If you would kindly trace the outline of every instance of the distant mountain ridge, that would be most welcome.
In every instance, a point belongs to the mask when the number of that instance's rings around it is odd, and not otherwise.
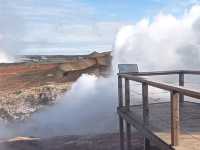
[[[48,62],[48,63],[51,62],[55,62],[57,63],[58,61],[61,62],[68,60],[79,59],[94,57],[101,57],[111,55],[111,51],[101,52],[97,52],[95,51],[89,54],[79,55],[24,55],[18,56],[18,62],[45,62],[43,63]]]

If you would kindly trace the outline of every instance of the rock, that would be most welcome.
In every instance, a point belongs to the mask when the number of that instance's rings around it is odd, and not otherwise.
[[[6,119],[7,120],[12,120],[13,118],[5,108],[0,108],[0,118],[4,120]]]
[[[88,55],[64,56],[39,56],[35,55],[31,56],[23,56],[24,62],[5,64],[0,64],[0,109],[0,119],[7,120],[23,120],[29,118],[31,114],[48,105],[56,103],[57,97],[60,96],[68,90],[73,82],[74,82],[83,74],[93,74],[97,76],[107,76],[110,68],[111,62],[111,52],[107,52],[103,53],[94,52]]]
[[[4,93],[0,93],[1,98],[0,103],[0,116],[1,120],[7,121],[22,120],[28,119],[31,115],[33,113],[37,111],[44,106],[52,104],[57,102],[56,101],[58,96],[62,96],[70,87],[72,83],[58,83],[60,84],[52,83],[54,84],[50,84],[42,86],[31,88],[32,89],[21,90],[19,94],[15,92],[5,95]]]

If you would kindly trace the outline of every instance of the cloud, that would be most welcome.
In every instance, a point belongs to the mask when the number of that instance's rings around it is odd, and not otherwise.
[[[16,46],[13,42],[13,49],[9,55],[14,55],[14,53],[23,54],[67,54],[73,51],[86,52],[86,50],[97,50],[101,51],[106,50],[111,50],[115,35],[118,31],[123,25],[127,24],[126,22],[110,21],[106,21],[96,20],[95,12],[94,8],[87,4],[79,1],[63,0],[50,1],[30,0],[10,1],[12,0],[0,0],[1,3],[4,8],[0,16],[2,18],[7,18],[2,21],[6,28],[5,30],[10,37],[15,37],[12,39],[17,39]],[[13,12],[15,15],[15,17],[8,15],[3,14]],[[11,42],[10,38],[4,39],[4,43]],[[17,27],[12,27],[13,24],[17,25]],[[19,45],[24,46],[18,48],[18,44]],[[1,31],[4,31],[3,27]],[[10,44],[6,44],[7,47]]]
[[[53,42],[57,41],[64,42],[71,42],[69,43],[78,42],[92,42],[90,43],[101,41],[106,41],[111,42],[111,40],[113,41],[114,36],[118,31],[118,29],[124,25],[125,25],[125,23],[115,22],[96,22],[98,23],[86,24],[75,24],[67,25],[69,24],[64,24],[60,26],[59,27],[55,25],[43,24],[32,25],[33,32],[27,35],[25,40],[30,41],[43,41],[44,39],[48,42]],[[41,32],[37,32],[39,26]]]
[[[160,5],[159,10],[160,11],[162,12],[175,14],[177,16],[181,15],[182,14],[183,14],[186,9],[190,9],[192,6],[200,4],[200,1],[198,0],[170,0],[166,1],[158,0],[152,0],[155,4]]]
[[[0,58],[0,62],[11,62],[13,61],[13,57],[12,59],[11,55],[16,54],[19,50],[23,48],[22,42],[21,38],[22,39],[24,31],[24,25],[22,22],[23,19],[16,14],[15,11],[11,5],[6,1],[0,0],[0,41],[0,52],[1,56]]]
[[[8,2],[13,6],[18,14],[22,16],[25,20],[30,22],[49,23],[61,22],[66,23],[76,22],[77,20],[81,20],[81,22],[88,19],[87,18],[87,17],[93,15],[93,8],[79,1],[63,0],[50,1],[44,0],[45,1],[35,0],[29,0],[13,1],[9,0]]]
[[[57,47],[57,49],[66,49],[65,53],[68,53],[67,49],[75,49],[80,51],[84,51],[85,49],[94,50],[109,50],[112,48],[112,44],[114,41],[115,36],[121,27],[129,23],[117,22],[95,22],[97,23],[85,24],[64,24],[59,26],[55,25],[43,24],[32,25],[32,32],[28,33],[25,38],[24,41],[27,46],[27,49],[37,48],[42,49],[54,47],[58,46]],[[40,30],[40,32],[38,32],[38,27]],[[49,53],[51,53],[51,50],[49,50]]]
[[[200,5],[195,5],[189,10],[184,12],[186,13],[180,17],[176,17],[172,15],[160,13],[151,21],[146,18],[140,21],[133,25],[127,26],[122,28],[118,34],[115,45],[114,58],[115,58],[114,63],[134,63],[138,64],[143,70],[147,70],[172,69],[184,68],[195,69],[199,69],[200,61],[200,26]]]
[[[109,6],[106,11],[100,10],[96,5],[99,3],[89,3],[78,0],[77,1],[71,0],[55,0],[57,1],[39,0],[0,0],[1,14],[0,12],[1,24],[7,24],[0,28],[0,32],[6,31],[10,38],[4,38],[4,42],[0,44],[5,43],[6,47],[13,47],[5,49],[10,53],[5,52],[10,55],[14,53],[23,54],[55,54],[59,53],[66,54],[73,52],[73,51],[86,52],[90,49],[94,50],[106,50],[111,49],[117,31],[124,25],[129,24],[132,17],[129,13],[121,13],[115,12],[125,3],[121,2],[109,1]],[[191,0],[187,1],[171,0],[168,2],[153,0],[153,4],[156,3],[156,12],[159,10],[164,12],[169,11],[169,12],[174,11],[182,12],[186,6],[186,8],[199,1]],[[119,14],[127,15],[119,19]],[[113,18],[113,14],[118,16]],[[108,8],[112,10],[110,13]],[[105,12],[108,16],[105,17]],[[145,12],[150,10],[146,9]],[[14,23],[15,27],[12,26]]]

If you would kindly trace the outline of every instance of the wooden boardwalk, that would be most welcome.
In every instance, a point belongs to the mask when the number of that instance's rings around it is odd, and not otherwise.
[[[121,150],[131,150],[132,147],[131,142],[131,126],[137,129],[144,137],[144,150],[150,150],[150,145],[152,144],[158,146],[162,150],[200,150],[200,103],[189,102],[184,100],[184,96],[188,96],[193,98],[200,99],[200,92],[196,90],[189,89],[184,87],[184,75],[187,74],[200,75],[200,71],[186,71],[182,70],[180,71],[168,71],[160,72],[126,73],[119,73],[118,84],[119,105],[117,111],[118,109],[119,118],[120,140]],[[148,85],[149,86],[155,87],[169,92],[171,96],[168,102],[153,103],[149,103]],[[142,84],[142,105],[130,105],[130,99],[135,99],[130,97],[130,93],[131,89],[129,83],[131,81],[138,82]],[[149,80],[140,76],[157,75],[168,75],[171,74],[179,74],[179,86],[174,85],[156,81]],[[124,80],[124,85],[123,82],[123,78]],[[126,132],[124,131],[126,128]]]
[[[181,129],[180,136],[180,142],[179,146],[174,147],[175,149],[179,150],[199,150],[200,148],[200,104],[189,102],[184,102],[181,108],[181,112],[180,118],[181,122],[180,127],[181,125],[180,131]],[[152,133],[156,135],[166,143],[166,144],[171,145],[170,124],[170,103],[165,102],[167,103],[161,103],[149,104],[149,128],[152,132]],[[130,111],[127,112],[125,108],[121,108],[121,113],[123,117],[125,115],[130,116],[134,116],[134,119],[141,123],[142,125],[142,120],[143,115],[142,111],[143,111],[142,105],[137,105],[135,106],[130,106]]]

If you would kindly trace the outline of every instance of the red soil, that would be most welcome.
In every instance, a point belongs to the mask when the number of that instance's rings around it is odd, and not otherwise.
[[[58,66],[58,64],[14,64],[12,65],[10,64],[6,66],[0,66],[0,76],[7,76],[12,75],[10,76],[14,75],[26,73],[40,70],[41,71],[52,69]]]
[[[10,64],[6,65],[1,65],[0,68],[0,90],[3,91],[11,91],[20,90],[26,88],[30,88],[34,86],[38,86],[46,84],[48,82],[60,82],[60,79],[59,79],[55,76],[56,70],[59,65],[60,64]],[[47,75],[50,74],[55,74],[51,76],[49,76]]]

